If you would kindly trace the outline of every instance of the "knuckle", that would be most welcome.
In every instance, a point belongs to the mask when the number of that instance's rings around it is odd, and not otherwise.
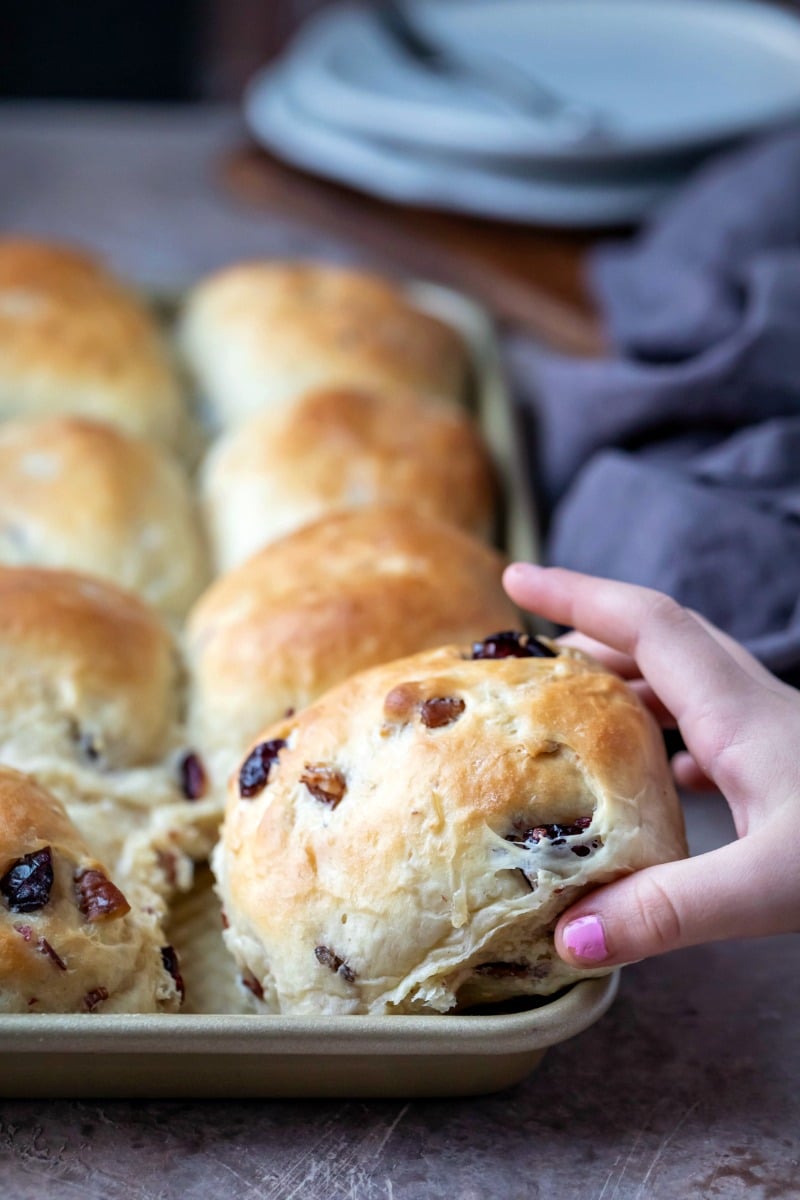
[[[682,943],[683,923],[677,906],[674,901],[660,884],[646,873],[638,882],[636,893],[636,902],[642,938],[654,953],[662,952],[676,947]]]

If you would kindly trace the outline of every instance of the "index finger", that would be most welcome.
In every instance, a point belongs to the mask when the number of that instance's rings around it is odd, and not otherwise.
[[[512,600],[559,624],[570,625],[585,634],[633,658],[660,701],[674,715],[686,738],[684,723],[691,724],[699,714],[715,711],[722,716],[733,707],[740,710],[743,693],[750,694],[759,687],[755,679],[703,625],[694,615],[663,594],[646,588],[588,576],[560,568],[545,568],[516,562],[506,569],[503,582]]]

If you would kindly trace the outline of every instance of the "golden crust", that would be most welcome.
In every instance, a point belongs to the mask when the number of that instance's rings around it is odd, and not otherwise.
[[[687,854],[681,815],[657,727],[624,683],[578,651],[563,649],[557,657],[472,660],[468,647],[449,646],[374,668],[341,684],[299,715],[266,729],[257,740],[286,740],[260,791],[243,797],[236,776],[231,781],[223,838],[214,861],[228,926],[226,941],[242,969],[260,981],[266,1005],[276,1011],[331,1012],[441,1011],[462,1004],[556,990],[584,975],[557,958],[551,934],[558,914],[590,887],[656,862]],[[333,773],[338,783],[332,800],[307,786]]]
[[[105,420],[137,434],[177,447],[185,434],[185,414],[177,378],[154,321],[139,300],[91,257],[63,246],[30,240],[0,240],[0,416],[6,417],[76,413]]]
[[[176,987],[162,960],[163,934],[152,917],[112,895],[108,914],[97,920],[97,910],[82,908],[77,883],[84,871],[99,872],[102,879],[109,880],[108,871],[91,855],[58,800],[25,775],[0,766],[0,944],[0,1012],[136,1012],[174,1011],[180,1005]],[[41,852],[48,847],[52,886],[43,886],[33,899],[26,898],[27,911],[19,911],[9,873],[24,857]]]
[[[56,417],[0,425],[0,562],[13,565],[32,564],[66,568],[98,575],[140,594],[171,618],[181,617],[204,586],[207,576],[205,549],[189,483],[181,468],[159,447],[100,422],[74,417]]]
[[[205,511],[218,569],[229,570],[266,544],[330,512],[397,502],[486,538],[491,533],[495,494],[492,466],[480,436],[467,415],[455,407],[395,389],[323,388],[306,393],[287,407],[252,416],[216,443],[204,465],[202,484]]]
[[[467,376],[467,355],[458,335],[442,322],[413,308],[399,289],[378,277],[332,265],[278,261],[241,263],[200,282],[188,300],[181,327],[181,345],[216,420],[225,425],[268,407],[279,405],[316,386],[402,387],[449,400],[462,398]]]
[[[452,639],[470,639],[516,623],[516,612],[501,589],[502,558],[498,553],[454,528],[399,507],[379,506],[327,517],[265,548],[238,568],[217,580],[192,609],[188,626],[188,658],[192,681],[192,721],[197,745],[237,756],[260,728],[290,709],[300,709],[356,670]]]
[[[114,769],[153,762],[165,751],[178,713],[178,669],[172,638],[158,616],[135,597],[103,581],[69,572],[36,568],[0,567],[0,717],[3,743],[12,740],[34,752],[45,750],[63,753],[68,760],[84,756]]]

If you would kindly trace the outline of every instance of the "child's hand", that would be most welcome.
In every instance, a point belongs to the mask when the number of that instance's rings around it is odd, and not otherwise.
[[[704,941],[800,931],[800,694],[777,680],[728,636],[658,592],[560,570],[515,563],[504,572],[505,589],[517,604],[558,624],[574,626],[577,632],[566,637],[627,678],[661,721],[678,726],[689,751],[673,760],[677,781],[687,787],[709,780],[723,793],[732,811],[739,840],[702,856],[645,869],[590,893],[561,916],[555,933],[559,955],[575,965],[618,964]]]

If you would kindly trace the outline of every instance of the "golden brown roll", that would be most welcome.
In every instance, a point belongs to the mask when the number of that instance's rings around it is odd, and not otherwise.
[[[195,743],[215,759],[215,774],[228,769],[259,730],[291,709],[300,709],[356,670],[447,641],[469,639],[516,623],[516,612],[501,589],[502,556],[459,530],[399,507],[383,506],[330,516],[272,544],[214,583],[191,611],[188,627],[188,654],[191,680],[191,725]]]
[[[73,761],[96,764],[110,771],[155,762],[166,752],[179,711],[179,667],[172,638],[158,615],[133,596],[106,582],[71,572],[33,568],[0,567],[0,738],[47,751]]]
[[[178,448],[186,434],[186,416],[176,374],[154,320],[137,298],[90,256],[63,246],[30,240],[0,240],[0,417],[78,414],[107,421],[131,432]]]
[[[190,296],[182,319],[180,342],[213,420],[223,426],[269,407],[280,405],[317,386],[401,387],[450,400],[461,398],[466,383],[467,359],[460,337],[440,320],[412,308],[400,289],[377,277],[336,266],[296,262],[268,261],[237,264],[202,281]]]
[[[154,915],[136,907],[112,880],[107,869],[89,851],[58,800],[25,775],[0,766],[0,1012],[67,1012],[104,1013],[176,1011],[182,999],[182,984],[174,951],[167,945]]]
[[[159,895],[190,885],[193,861],[208,852],[218,818],[218,806],[207,807],[202,762],[186,762],[187,750],[181,722],[183,701],[182,672],[173,638],[155,612],[131,595],[103,581],[68,572],[33,568],[0,567],[0,761],[29,773],[58,796],[93,853],[116,872]]]
[[[159,447],[108,425],[78,417],[56,417],[0,424],[0,562],[15,565],[30,564],[66,568],[101,576],[139,594],[171,618],[180,618],[205,585],[208,572],[204,542],[188,479],[176,462]]]
[[[553,930],[559,913],[588,889],[632,870],[687,854],[679,803],[672,786],[659,729],[627,685],[580,652],[546,643],[554,657],[526,656],[537,645],[523,637],[430,651],[362,673],[336,688],[305,711],[264,731],[231,782],[223,838],[213,860],[227,922],[225,939],[251,989],[270,1011],[309,1013],[433,1012],[525,994],[548,993],[601,970],[581,971],[561,962],[554,949]]]
[[[307,393],[285,407],[268,410],[250,418],[216,442],[204,464],[202,486],[206,518],[218,570],[228,570],[265,545],[330,512],[389,503],[404,504],[427,516],[447,521],[483,538],[491,535],[495,492],[491,463],[480,436],[467,415],[455,407],[395,389],[322,388]]]

